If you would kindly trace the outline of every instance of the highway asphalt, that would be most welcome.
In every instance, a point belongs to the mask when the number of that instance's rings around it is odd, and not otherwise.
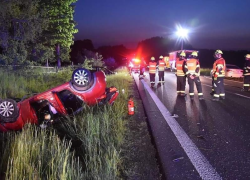
[[[226,99],[218,102],[211,101],[211,77],[201,77],[202,87],[205,100],[199,101],[196,92],[194,101],[191,101],[188,95],[188,82],[186,86],[187,97],[178,97],[176,91],[176,76],[170,72],[165,72],[165,84],[162,86],[155,85],[155,87],[151,88],[160,100],[165,106],[171,114],[177,114],[179,118],[175,118],[184,131],[219,175],[223,179],[231,180],[241,179],[239,180],[250,179],[250,92],[242,92],[241,90],[243,83],[225,80]],[[145,73],[144,81],[150,86],[148,72]],[[138,81],[137,75],[135,75],[135,80]],[[156,84],[158,80],[158,76],[156,76]]]

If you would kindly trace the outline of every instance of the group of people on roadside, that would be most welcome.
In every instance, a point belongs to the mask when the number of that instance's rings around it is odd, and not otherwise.
[[[166,66],[168,69],[169,65],[169,61],[168,57],[163,57],[162,54],[159,58],[158,62],[159,63],[155,62],[155,57],[151,57],[151,59],[149,63],[149,69],[150,83],[152,88],[155,84],[155,78],[156,70],[158,67],[158,73],[159,79],[158,84],[159,86],[165,83],[164,74]]]
[[[177,83],[177,95],[182,96],[186,96],[185,92],[186,82],[186,78],[189,85],[189,95],[191,100],[195,99],[194,98],[194,84],[195,84],[198,92],[198,96],[199,100],[204,100],[201,83],[199,76],[200,76],[200,65],[198,57],[198,51],[193,51],[190,57],[186,59],[186,55],[185,51],[181,51],[178,58],[176,60],[175,67],[176,71]],[[214,54],[215,60],[213,64],[213,68],[211,72],[212,78],[212,92],[210,93],[213,97],[212,100],[215,101],[224,100],[225,98],[224,82],[226,67],[226,61],[222,56],[223,52],[220,50],[216,50]],[[156,68],[158,67],[159,82],[158,85],[164,84],[164,72],[166,64],[164,63],[167,62],[163,60],[163,56],[160,55],[158,63],[155,62],[155,58],[151,56],[151,60],[149,63],[149,69],[150,83],[153,88],[155,84],[155,80]],[[250,85],[250,54],[247,54],[245,57],[246,62],[244,66],[244,80],[243,91],[249,91]]]

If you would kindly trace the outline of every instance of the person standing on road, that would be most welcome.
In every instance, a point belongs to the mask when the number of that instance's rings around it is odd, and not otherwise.
[[[185,60],[186,55],[184,51],[182,51],[179,56],[179,58],[177,58],[175,65],[177,80],[177,94],[183,96],[187,95],[185,94],[186,78],[184,70],[184,65],[185,67],[186,58]]]
[[[223,57],[222,56],[223,52],[220,50],[216,50],[214,56],[216,60],[215,61],[213,65],[212,76],[213,82],[214,92],[212,100],[215,101],[219,101],[220,97],[223,101],[225,99],[224,82],[225,73],[226,63]]]
[[[244,79],[243,90],[245,91],[249,91],[250,89],[249,90],[250,86],[250,54],[247,54],[245,57],[246,63],[245,61],[244,70]]]
[[[166,66],[164,59],[163,61],[163,57],[162,54],[159,58],[158,65],[158,72],[159,80],[158,85],[161,85],[161,83],[164,84],[165,83],[164,78],[165,65]]]
[[[203,96],[201,82],[199,78],[200,74],[200,64],[198,58],[198,52],[194,51],[191,55],[191,59],[187,60],[185,66],[185,74],[187,75],[189,87],[189,91],[190,99],[193,100],[194,98],[194,84],[195,82],[196,86],[198,93],[199,100],[203,100],[204,99]]]
[[[151,87],[153,87],[155,83],[155,78],[157,63],[155,61],[155,57],[151,57],[151,61],[149,63],[149,71],[150,81]]]

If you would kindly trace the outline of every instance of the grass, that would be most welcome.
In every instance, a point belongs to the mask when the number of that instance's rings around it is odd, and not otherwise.
[[[206,68],[201,68],[200,70],[200,74],[204,76],[210,76],[211,70],[212,69]]]
[[[54,128],[50,128],[43,130],[37,127],[29,125],[24,128],[21,132],[13,132],[1,134],[0,149],[1,153],[0,162],[1,179],[8,179],[12,180],[21,179],[73,179],[120,179],[122,166],[121,147],[124,142],[124,135],[126,131],[127,109],[127,101],[129,93],[129,84],[133,81],[127,72],[123,70],[114,75],[107,76],[107,87],[113,85],[117,87],[120,92],[124,89],[124,93],[121,93],[112,107],[108,106],[96,107],[85,107],[84,111],[72,119],[65,117],[59,123],[54,125]],[[26,71],[0,71],[0,82],[2,85],[0,91],[0,96],[4,98],[9,97],[21,97],[28,93],[41,92],[60,84],[69,80],[71,75],[72,71],[68,70],[54,74],[45,74],[38,71],[24,70]]]
[[[26,95],[28,94],[42,92],[47,90],[58,85],[68,81],[70,79],[71,75],[71,70],[69,69],[55,73],[51,74],[43,73],[42,71],[38,70],[33,71],[29,69],[27,70],[15,70],[17,71],[11,70],[5,70],[1,69],[0,72],[0,84],[1,84],[0,89],[0,97],[3,99],[8,97],[12,97],[21,98]]]
[[[70,152],[71,142],[61,141],[56,134],[52,131],[48,132],[37,127],[28,125],[23,129],[22,133],[14,134],[10,133],[6,135],[8,140],[4,147],[4,157],[8,157],[6,170],[5,179],[11,180],[24,179],[76,179],[78,180],[83,179],[83,174],[79,160],[74,157],[74,153]],[[4,164],[2,164],[2,168],[4,168]]]

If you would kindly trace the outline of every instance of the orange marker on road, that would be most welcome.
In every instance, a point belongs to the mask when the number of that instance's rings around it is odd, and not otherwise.
[[[132,94],[129,98],[128,105],[128,114],[130,115],[134,115],[134,103]]]

